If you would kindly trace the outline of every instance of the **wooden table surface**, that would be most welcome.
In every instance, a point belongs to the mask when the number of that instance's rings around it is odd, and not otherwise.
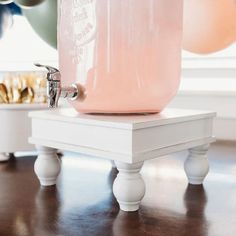
[[[37,179],[33,171],[34,157],[20,157],[7,163],[0,164],[0,236],[7,236],[68,236],[72,235],[91,236],[96,235],[107,236],[141,236],[145,235],[184,236],[236,236],[236,143],[224,142],[219,142],[213,145],[209,152],[209,158],[211,170],[205,181],[203,186],[188,186],[183,167],[183,163],[186,156],[185,152],[145,162],[142,173],[147,189],[145,197],[138,212],[128,213],[119,211],[119,207],[113,195],[111,186],[117,173],[111,166],[110,162],[102,159],[88,158],[71,153],[67,153],[62,158],[62,169],[57,186],[45,188],[40,187]]]

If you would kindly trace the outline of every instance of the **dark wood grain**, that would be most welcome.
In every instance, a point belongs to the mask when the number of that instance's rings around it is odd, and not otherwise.
[[[107,236],[141,236],[145,235],[184,236],[236,236],[236,143],[231,142],[219,142],[213,146],[209,153],[211,171],[203,186],[194,186],[188,185],[183,169],[183,163],[187,153],[184,152],[150,161],[145,164],[142,173],[147,187],[147,191],[139,212],[127,213],[120,211],[111,191],[113,181],[117,173],[115,169],[112,169],[109,161],[85,157],[70,153],[66,153],[62,158],[62,172],[58,180],[58,185],[53,187],[45,188],[40,187],[38,181],[33,172],[34,157],[25,157],[11,158],[10,162],[0,164],[0,236],[58,236],[62,235],[68,236],[72,235],[91,236],[96,235]]]

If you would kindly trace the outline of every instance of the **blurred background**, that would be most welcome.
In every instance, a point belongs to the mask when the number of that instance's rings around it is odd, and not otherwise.
[[[184,18],[184,31],[182,61],[182,80],[178,94],[174,100],[168,105],[171,107],[217,111],[218,115],[215,124],[214,131],[217,139],[236,140],[236,46],[234,37],[229,37],[229,34],[233,34],[231,28],[236,28],[235,25],[229,25],[235,18],[235,6],[233,10],[231,5],[233,1],[226,1],[224,7],[218,7],[219,11],[211,12],[211,8],[208,4],[206,0],[205,5],[197,4],[196,0],[185,1]],[[10,73],[31,73],[36,70],[32,63],[39,61],[44,64],[58,66],[58,58],[56,46],[56,17],[57,11],[56,4],[57,0],[13,1],[0,0],[0,81]],[[199,27],[200,21],[205,22],[203,28]],[[201,10],[201,14],[197,12]]]

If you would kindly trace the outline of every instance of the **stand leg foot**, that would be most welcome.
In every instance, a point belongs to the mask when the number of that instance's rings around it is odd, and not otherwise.
[[[119,172],[114,182],[113,187],[113,192],[120,206],[121,210],[129,212],[136,211],[139,209],[140,203],[145,194],[145,184],[140,173],[139,173],[143,165],[143,162],[133,164],[129,164],[120,162],[115,162],[117,168]]]
[[[10,159],[10,155],[8,155],[5,153],[0,153],[0,162],[5,162],[9,160]]]
[[[189,149],[189,154],[184,164],[184,168],[187,176],[188,178],[189,183],[194,185],[198,185],[202,184],[205,178],[209,171],[209,166],[207,156],[207,152],[209,148],[209,147],[208,143],[207,145],[200,146]]]
[[[37,159],[34,165],[34,170],[42,186],[48,186],[55,185],[56,181],[61,169],[61,162],[58,158],[57,154],[57,150],[52,148],[41,146],[36,146],[37,149],[39,154]]]

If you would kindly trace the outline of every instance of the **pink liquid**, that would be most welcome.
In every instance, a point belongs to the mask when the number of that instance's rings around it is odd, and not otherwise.
[[[59,47],[60,69],[64,86],[75,82],[83,85],[86,92],[85,98],[71,103],[79,112],[92,113],[129,113],[158,112],[163,109],[176,93],[180,79],[181,46],[182,26],[182,16],[183,0],[64,0],[60,0],[59,36]]]

